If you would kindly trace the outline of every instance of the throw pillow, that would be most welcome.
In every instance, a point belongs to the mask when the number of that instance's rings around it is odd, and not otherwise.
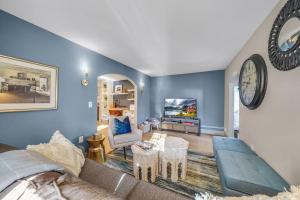
[[[83,154],[82,151],[60,133],[60,131],[56,131],[51,138],[50,142],[49,143],[34,145],[29,145],[27,146],[27,150],[29,150],[37,152],[63,166],[67,172],[71,173],[72,174],[77,177],[79,176],[81,169],[84,164],[85,159]]]
[[[120,120],[116,118],[114,118],[115,128],[115,135],[127,134],[128,133],[132,132],[130,123],[129,118],[130,117],[126,116],[123,121]]]

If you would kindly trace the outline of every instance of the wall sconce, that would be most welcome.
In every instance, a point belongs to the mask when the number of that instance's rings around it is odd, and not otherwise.
[[[88,80],[88,70],[87,66],[84,66],[82,69],[82,70],[84,74],[84,78],[81,82],[82,85],[86,87],[87,87],[89,83]]]
[[[143,93],[145,85],[144,81],[142,80],[141,79],[139,85],[140,83],[140,87],[141,93]]]

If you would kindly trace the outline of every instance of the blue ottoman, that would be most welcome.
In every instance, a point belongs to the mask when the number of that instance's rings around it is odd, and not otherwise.
[[[273,196],[280,192],[284,191],[285,188],[289,190],[289,184],[277,173],[262,159],[256,155],[231,151],[225,150],[217,150],[217,156],[218,158],[217,163],[221,178],[223,190],[225,195],[232,195],[247,194],[251,195],[258,194],[265,194],[271,196]]]
[[[215,136],[213,138],[213,147],[215,155],[218,150],[226,150],[238,152],[255,155],[257,154],[253,151],[251,149],[244,141],[238,139],[225,137]]]

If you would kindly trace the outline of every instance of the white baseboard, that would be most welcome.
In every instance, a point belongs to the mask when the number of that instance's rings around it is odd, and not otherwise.
[[[205,134],[218,135],[225,135],[224,128],[224,127],[208,126],[201,126],[201,133]]]
[[[224,135],[225,137],[225,132],[223,131],[209,130],[205,129],[201,129],[201,134],[216,135],[222,135],[223,136]]]

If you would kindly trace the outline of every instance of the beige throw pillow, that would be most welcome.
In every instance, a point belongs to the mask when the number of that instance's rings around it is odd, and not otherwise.
[[[72,174],[77,177],[79,176],[81,169],[84,164],[85,159],[83,154],[81,150],[78,148],[60,133],[60,131],[56,131],[51,138],[50,142],[49,143],[34,145],[29,145],[27,146],[27,150],[35,151],[63,166],[67,172],[71,173]]]

